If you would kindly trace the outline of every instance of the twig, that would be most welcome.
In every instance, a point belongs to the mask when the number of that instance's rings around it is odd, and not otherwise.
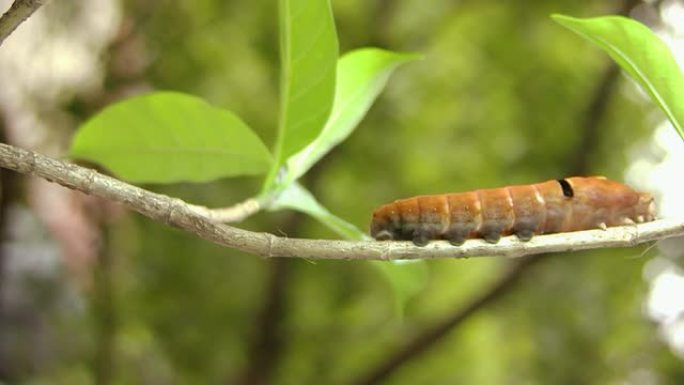
[[[15,0],[9,9],[4,13],[0,19],[0,46],[9,35],[24,21],[47,1],[45,0]]]
[[[229,207],[214,209],[208,208],[203,206],[188,204],[189,208],[195,211],[195,212],[216,222],[225,223],[236,223],[242,221],[261,210],[263,204],[256,198],[249,198],[244,201]]]
[[[527,242],[520,242],[514,237],[505,237],[497,244],[490,244],[480,240],[470,240],[458,248],[443,241],[432,242],[427,247],[418,247],[409,242],[385,242],[293,239],[275,236],[271,234],[248,231],[218,223],[202,215],[182,200],[151,192],[98,173],[93,170],[57,160],[37,153],[0,143],[0,167],[11,169],[21,173],[35,175],[70,188],[122,203],[154,220],[183,229],[204,239],[228,247],[266,257],[295,257],[315,259],[382,260],[453,258],[481,256],[497,256],[512,257],[553,252],[561,252],[610,247],[627,247],[684,234],[684,220],[663,220],[632,226],[616,227],[605,230],[594,230],[538,236]]]

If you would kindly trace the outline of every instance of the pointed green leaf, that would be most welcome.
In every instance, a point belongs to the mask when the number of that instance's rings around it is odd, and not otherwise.
[[[300,177],[335,146],[346,139],[354,130],[385,86],[391,74],[400,64],[419,59],[420,55],[396,53],[376,48],[364,48],[347,53],[338,60],[336,88],[332,112],[319,136],[301,151],[291,157],[287,163],[287,181],[294,181]]]
[[[175,92],[157,92],[132,98],[109,106],[81,126],[74,137],[70,150],[72,157],[91,161],[103,165],[124,180],[141,183],[170,183],[183,181],[198,182],[208,181],[222,177],[259,174],[267,171],[271,161],[270,153],[257,135],[244,123],[229,111],[214,107],[197,97]]]
[[[280,0],[281,74],[281,112],[278,135],[275,151],[276,160],[265,184],[268,188],[275,180],[276,174],[287,158],[303,148],[320,133],[331,111],[334,93],[336,64],[338,53],[338,44],[331,7],[328,0]]]
[[[649,28],[634,20],[618,16],[611,16],[586,19],[579,19],[561,15],[551,15],[554,20],[598,46],[608,53],[648,94],[656,105],[660,107],[680,135],[684,140],[684,75],[681,70],[667,45],[654,34]]]
[[[298,183],[292,183],[282,192],[277,197],[269,206],[269,210],[273,211],[285,209],[293,209],[310,215],[345,239],[358,240],[370,239],[370,237],[353,225],[336,216],[331,213],[316,200],[311,193]]]

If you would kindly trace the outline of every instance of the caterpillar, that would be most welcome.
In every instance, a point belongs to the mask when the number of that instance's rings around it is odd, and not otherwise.
[[[490,243],[497,243],[502,236],[514,234],[522,241],[529,241],[533,235],[576,231],[624,225],[655,220],[655,204],[651,194],[636,191],[624,184],[609,180],[601,176],[587,177],[572,177],[527,185],[519,185],[457,193],[419,196],[395,201],[380,207],[374,211],[370,227],[370,235],[377,240],[410,240],[418,246],[424,246],[431,240],[444,239],[455,245],[461,245],[466,239],[481,238]]]

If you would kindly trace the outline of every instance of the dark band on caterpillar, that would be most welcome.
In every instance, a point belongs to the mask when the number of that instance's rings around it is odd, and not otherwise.
[[[566,197],[571,198],[574,196],[574,192],[571,186],[567,180],[563,179],[559,179],[557,180],[560,185],[562,189],[563,195]]]
[[[378,208],[373,214],[371,225],[371,235],[378,240],[412,240],[416,245],[425,246],[430,240],[445,239],[458,246],[470,238],[482,238],[491,243],[497,243],[501,236],[515,234],[521,241],[528,241],[536,234],[540,234],[575,231],[623,225],[653,220],[655,216],[655,206],[651,194],[638,192],[623,184],[600,177],[572,177],[528,185],[520,185],[458,193],[414,197],[395,201]]]

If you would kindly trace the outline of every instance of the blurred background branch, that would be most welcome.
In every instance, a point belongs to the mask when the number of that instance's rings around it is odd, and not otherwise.
[[[0,47],[4,41],[18,26],[35,12],[39,8],[48,0],[15,0],[7,11],[0,18]]]

